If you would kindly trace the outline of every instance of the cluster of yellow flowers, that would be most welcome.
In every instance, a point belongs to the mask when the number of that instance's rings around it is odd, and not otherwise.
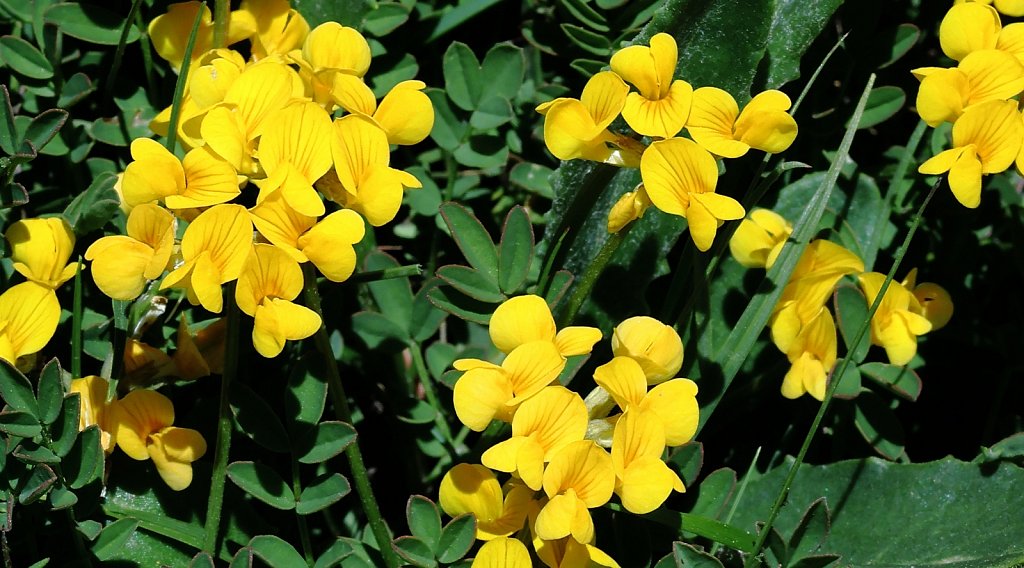
[[[795,399],[807,393],[819,400],[824,400],[828,377],[837,359],[837,338],[834,318],[826,304],[839,280],[848,275],[856,275],[869,305],[875,300],[886,276],[876,272],[864,272],[864,263],[857,255],[842,246],[827,240],[818,239],[810,242],[799,260],[769,319],[772,341],[787,357],[791,364],[780,389],[784,397]],[[952,316],[953,306],[950,295],[935,283],[916,283],[916,268],[903,281],[891,283],[871,321],[871,343],[885,348],[890,364],[906,365],[916,353],[918,336],[943,327]],[[756,209],[741,223],[730,242],[731,253],[738,262],[748,268],[770,268],[793,229],[785,218],[768,209]]]
[[[742,219],[745,209],[733,198],[715,193],[719,169],[715,156],[737,159],[752,148],[775,154],[789,148],[797,134],[797,124],[787,112],[791,105],[788,95],[773,89],[757,94],[741,111],[730,93],[712,86],[695,89],[685,81],[673,79],[678,58],[675,38],[662,32],[652,37],[649,46],[630,46],[619,51],[610,59],[610,70],[595,74],[585,86],[580,99],[560,98],[540,105],[536,110],[545,115],[544,140],[551,153],[563,161],[578,158],[640,169],[643,184],[620,198],[609,214],[608,231],[614,234],[641,215],[652,204],[666,213],[686,217],[694,243],[702,252],[709,249],[719,226],[726,220]],[[633,138],[607,129],[620,115],[635,133],[654,140],[649,146]],[[684,127],[691,138],[679,137]]]
[[[923,163],[918,172],[935,176],[948,172],[949,185],[956,199],[966,207],[975,208],[980,204],[982,175],[1003,172],[1016,162],[1017,171],[1024,171],[1024,123],[1016,99],[1024,89],[1024,22],[1002,26],[997,8],[1007,14],[1018,16],[1024,14],[1024,3],[1017,1],[995,2],[995,9],[986,2],[963,2],[955,4],[946,14],[940,26],[940,42],[943,53],[959,63],[954,68],[926,67],[913,70],[913,74],[921,81],[916,101],[917,112],[929,126],[935,127],[945,122],[952,122],[952,148],[942,152]]]
[[[536,295],[510,298],[496,309],[489,323],[490,340],[507,356],[500,366],[473,358],[455,361],[455,368],[464,372],[453,389],[457,417],[471,430],[482,431],[495,419],[512,423],[512,436],[483,452],[480,464],[458,464],[441,481],[439,501],[450,516],[473,512],[477,519],[477,538],[486,541],[475,561],[484,565],[502,557],[502,566],[531,566],[527,547],[511,536],[527,525],[538,557],[549,567],[618,566],[614,560],[592,545],[596,536],[589,509],[604,505],[617,493],[625,509],[639,515],[657,509],[673,491],[684,491],[682,480],[661,460],[665,449],[687,443],[696,432],[699,415],[695,382],[675,377],[683,362],[683,345],[676,331],[655,319],[643,316],[627,319],[616,328],[612,339],[613,360],[594,370],[595,390],[585,399],[557,383],[568,356],[588,354],[601,337],[599,329],[573,326],[558,331],[546,302]],[[504,484],[499,483],[496,472],[511,475]]]

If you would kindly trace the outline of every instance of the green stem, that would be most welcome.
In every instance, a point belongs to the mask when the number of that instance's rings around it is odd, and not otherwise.
[[[727,525],[730,523],[743,497],[749,483],[754,473],[755,467],[761,451],[761,447],[758,447],[746,472],[742,480],[736,496],[733,500],[729,511],[724,521]],[[709,553],[714,556],[720,547],[720,543],[715,541]]]
[[[337,418],[352,425],[352,413],[345,393],[337,363],[332,351],[323,315],[314,267],[307,262],[303,267],[305,285],[304,296],[307,307],[320,315],[322,323],[314,338],[316,346],[325,364],[327,375],[328,388]],[[401,565],[400,559],[391,547],[391,537],[376,500],[357,440],[346,448],[345,453],[349,463],[357,494],[386,565],[390,568],[396,568]]]
[[[215,557],[222,510],[232,429],[233,425],[230,407],[230,387],[238,372],[239,353],[241,348],[240,326],[241,322],[240,311],[234,298],[235,282],[230,282],[226,288],[225,295],[227,314],[224,370],[221,380],[217,437],[205,525],[205,533],[202,550]]]
[[[422,352],[421,346],[418,342],[412,341],[409,346],[415,368],[420,383],[423,387],[428,403],[437,411],[435,414],[435,424],[442,435],[450,450],[453,456],[458,455],[455,442],[452,436],[450,428],[444,417],[445,413],[441,411],[442,407],[433,384],[433,379],[428,372]]]
[[[136,24],[140,30],[139,44],[143,60],[143,66],[145,71],[149,97],[151,104],[156,102],[153,96],[158,90],[154,74],[154,68],[151,50],[151,44],[147,29],[143,22],[141,13],[136,13]]]
[[[346,282],[351,283],[363,283],[389,279],[419,276],[423,274],[423,270],[420,264],[413,265],[401,266],[379,270],[359,272],[352,275]]]
[[[784,481],[782,488],[773,505],[765,524],[758,534],[753,553],[747,559],[743,567],[750,568],[756,565],[758,556],[787,497],[798,470],[805,457],[829,406],[840,381],[832,380],[829,384],[824,398],[797,455]],[[870,323],[898,269],[923,218],[924,211],[945,178],[940,178],[929,191],[914,217],[904,241],[896,253],[893,264],[871,305],[865,318],[850,344],[858,345],[870,327]],[[846,356],[832,377],[843,377],[852,358]]]
[[[123,56],[127,43],[127,37],[134,23],[135,17],[142,0],[134,0],[127,16],[116,48],[113,62],[107,77],[106,83],[104,87],[104,98],[109,99],[113,93],[114,83],[114,78],[116,77],[121,65]]]
[[[79,257],[76,269],[73,288],[72,337],[71,366],[72,378],[81,378],[82,330],[82,316],[83,312],[82,301],[82,281],[81,269],[83,265],[81,257]]]
[[[296,513],[296,518],[304,557],[308,566],[313,566],[314,560],[309,530],[305,515]],[[299,501],[302,491],[299,473],[298,461],[293,454],[291,461],[292,481],[293,494],[296,502]]]
[[[227,45],[229,21],[230,21],[230,0],[215,0],[214,11],[213,48],[222,48]]]
[[[610,234],[597,255],[587,268],[580,281],[574,288],[566,306],[559,317],[559,327],[563,327],[571,324],[599,278],[605,267],[623,241],[635,222],[631,222],[616,233]]]
[[[195,45],[199,27],[202,19],[203,10],[199,9],[194,20],[185,50],[184,56],[176,83],[172,104],[172,108],[168,128],[167,138],[165,142],[166,148],[173,154],[177,140],[177,129],[181,111],[183,96],[191,61],[192,53]]]

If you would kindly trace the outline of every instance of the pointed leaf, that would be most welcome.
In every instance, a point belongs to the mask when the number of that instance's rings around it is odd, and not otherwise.
[[[506,299],[495,281],[489,278],[479,271],[465,266],[457,265],[448,265],[437,269],[437,276],[455,289],[470,297],[482,302],[499,303]]]
[[[33,503],[47,493],[57,480],[57,475],[50,467],[44,464],[38,464],[33,469],[31,474],[25,481],[18,495],[18,502],[23,505]]]
[[[57,3],[47,8],[44,16],[45,22],[55,26],[65,34],[90,43],[105,45],[119,45],[121,32],[125,25],[125,18],[97,5],[73,3]],[[131,26],[125,43],[132,43],[140,37],[139,31],[135,26]]]
[[[270,467],[261,463],[247,462],[234,462],[227,467],[227,475],[235,484],[247,493],[273,507],[283,510],[289,510],[295,508],[295,501],[293,493],[276,471]]]
[[[392,543],[392,547],[396,553],[409,563],[419,568],[433,568],[437,566],[437,562],[434,557],[434,553],[427,544],[420,539],[413,536],[403,536],[398,538]]]
[[[326,421],[319,424],[296,442],[295,453],[300,463],[310,464],[323,462],[339,454],[356,440],[356,432],[352,426],[343,422],[333,421]]]
[[[517,206],[511,209],[506,217],[501,239],[498,249],[499,257],[499,284],[502,291],[507,294],[515,294],[527,278],[533,256],[534,244],[534,238],[532,226],[525,208]]]
[[[63,460],[64,475],[72,489],[78,489],[101,477],[104,466],[104,454],[101,443],[100,431],[98,427],[94,425],[86,428],[77,438],[71,450]]]
[[[454,518],[443,528],[436,552],[438,560],[443,563],[450,564],[464,557],[469,551],[475,539],[476,527],[476,518],[471,514],[464,514]]]
[[[39,409],[31,385],[25,376],[6,360],[0,360],[0,397],[3,403],[7,404],[14,410],[24,412],[35,418],[39,415]]]
[[[681,542],[675,542],[673,545],[673,556],[678,567],[685,568],[723,568],[721,562],[716,558],[692,545]]]
[[[339,473],[321,475],[303,489],[296,504],[296,512],[301,515],[307,515],[324,509],[339,501],[350,492],[351,487],[347,479]]]
[[[101,561],[109,559],[120,550],[136,530],[139,524],[138,520],[130,518],[125,518],[113,522],[103,528],[90,548],[92,552]]]
[[[816,554],[829,535],[830,513],[824,497],[815,501],[808,507],[789,540],[790,559],[797,559]]]
[[[915,401],[920,396],[923,386],[920,378],[915,371],[907,367],[902,367],[880,362],[862,364],[859,369],[861,373],[897,395],[908,400]]]
[[[50,79],[54,73],[52,66],[43,53],[30,43],[19,37],[7,35],[0,38],[0,58],[10,69],[23,76],[32,79]]]
[[[468,209],[454,202],[448,202],[441,205],[440,212],[459,248],[470,265],[478,270],[489,279],[496,282],[498,274],[498,257],[496,248],[486,230],[480,222]]]
[[[867,442],[882,456],[894,460],[900,457],[904,451],[905,435],[901,424],[894,413],[878,395],[870,391],[864,391],[855,401],[855,424],[858,430]]]
[[[286,453],[292,450],[288,435],[280,420],[267,402],[251,389],[242,383],[232,386],[230,400],[230,406],[232,413],[239,428],[244,434],[263,447],[276,452]]]
[[[55,357],[45,365],[40,373],[38,389],[39,420],[44,424],[50,425],[60,416],[64,397],[64,388],[62,380],[63,372],[58,361]]]

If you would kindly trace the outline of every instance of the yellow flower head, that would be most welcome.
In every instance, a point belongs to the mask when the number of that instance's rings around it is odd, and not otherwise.
[[[122,192],[125,203],[130,208],[146,203],[161,201],[170,209],[181,209],[205,207],[229,201],[240,194],[236,172],[232,165],[222,160],[205,148],[197,148],[188,152],[182,162],[154,139],[139,138],[132,141],[131,150],[133,161],[126,168],[122,182]]]
[[[253,58],[259,60],[275,55],[284,55],[301,45],[309,32],[309,25],[297,10],[292,9],[288,0],[243,0],[239,10],[232,14],[248,22],[252,22],[253,32],[250,36]]]
[[[172,490],[180,491],[188,487],[192,480],[192,463],[206,453],[206,442],[200,433],[191,429],[174,427],[174,409],[170,400],[159,392],[148,390],[134,390],[123,398],[111,403],[109,409],[109,418],[117,445],[132,459],[141,460],[152,459],[160,476]]]
[[[548,568],[620,568],[619,564],[606,553],[591,544],[581,543],[577,541],[571,536],[556,540],[544,540],[537,536],[535,528],[537,513],[531,511],[531,532],[533,536],[533,544],[539,558]]]
[[[1001,27],[1000,17],[995,9],[980,2],[969,2],[955,5],[948,10],[940,25],[939,37],[942,50],[949,58],[959,61],[972,52],[976,51],[996,48],[997,41]]]
[[[693,92],[693,104],[686,127],[692,138],[709,152],[727,158],[738,158],[753,148],[774,154],[786,150],[793,142],[797,134],[797,123],[787,112],[791,106],[791,101],[786,94],[776,90],[770,90],[757,94],[740,112],[737,103],[728,92],[714,87],[702,87]]]
[[[914,294],[898,282],[892,281],[887,289],[877,310],[871,320],[871,343],[885,348],[890,364],[901,366],[909,363],[916,353],[917,347],[917,337],[932,330],[932,323],[921,314],[921,307]],[[878,294],[886,276],[877,272],[863,273],[859,278],[860,284],[869,305],[873,303]]]
[[[176,337],[176,344],[177,348],[172,360],[178,376],[185,380],[192,380],[209,375],[213,373],[223,374],[223,366],[226,330],[226,318],[220,318],[192,335],[183,314]]]
[[[634,191],[628,192],[621,197],[613,206],[609,212],[607,227],[608,232],[611,234],[617,233],[632,221],[642,218],[647,209],[651,206],[651,201],[644,187],[641,183]]]
[[[635,514],[646,514],[661,506],[673,490],[683,492],[685,488],[681,479],[660,459],[666,446],[664,429],[658,417],[652,413],[632,408],[623,414],[615,424],[611,454],[613,465],[617,479],[615,492],[620,496],[624,508]]]
[[[1024,141],[1024,126],[1015,101],[990,101],[968,109],[955,123],[952,130],[953,148],[942,152],[923,163],[918,170],[922,174],[937,175],[949,172],[949,185],[956,199],[967,208],[975,208],[980,204],[982,175],[1002,172],[1017,160]]]
[[[942,286],[930,282],[916,283],[917,269],[913,268],[908,274],[902,283],[903,287],[912,292],[918,304],[915,310],[913,301],[910,308],[922,315],[931,322],[933,331],[944,327],[952,317],[954,308],[951,296]]]
[[[214,22],[211,11],[205,4],[197,1],[188,1],[169,5],[167,12],[158,16],[151,21],[148,27],[148,34],[159,56],[170,63],[177,70],[183,62],[188,39],[197,14],[202,9],[201,19],[191,57],[196,60],[212,47]],[[251,20],[236,11],[231,13],[229,21],[227,44],[232,44],[247,38],[253,31]]]
[[[187,228],[181,242],[182,265],[176,268],[163,279],[159,289],[174,288],[185,289],[189,300],[193,305],[201,304],[209,311],[219,313],[222,308],[221,285],[239,277],[252,249],[252,224],[245,208],[239,205],[222,204],[212,207],[198,216]]]
[[[781,390],[784,397],[792,399],[798,398],[808,392],[819,401],[824,399],[827,383],[827,376],[835,363],[837,355],[837,338],[833,317],[827,308],[821,306],[815,316],[801,328],[786,353],[792,366],[785,376]]]
[[[276,357],[282,350],[286,340],[299,340],[312,336],[321,327],[321,320],[318,314],[310,309],[292,302],[303,289],[303,275],[298,263],[284,251],[272,245],[256,244],[237,284],[235,297],[240,310],[254,318],[255,322],[252,337],[257,352],[268,358]]]
[[[957,6],[966,3],[976,3],[982,5],[993,5],[998,12],[1007,16],[1016,17],[1024,16],[1024,0],[954,0],[954,5]]]
[[[593,542],[594,534],[594,525],[588,509],[602,506],[610,500],[615,486],[615,475],[611,456],[603,449],[590,440],[582,440],[568,444],[555,454],[545,470],[543,477],[544,490],[549,499],[538,514],[535,527],[537,536],[545,540],[554,540],[569,536],[581,543]]]
[[[75,235],[69,224],[58,217],[19,220],[10,226],[5,235],[11,247],[10,255],[15,270],[29,280],[45,287],[56,288],[75,276],[78,266],[78,262],[68,263],[75,244]]]
[[[921,80],[916,101],[917,110],[922,119],[933,128],[946,121],[953,122],[968,109],[975,105],[994,100],[1004,101],[1018,95],[1024,88],[1024,65],[1014,56],[1006,52],[992,49],[973,52],[964,58],[956,68],[947,69],[937,68],[921,68],[913,71]]]
[[[606,129],[620,113],[626,101],[629,89],[619,76],[611,72],[600,72],[593,76],[587,83],[579,100],[570,98],[559,98],[538,106],[537,111],[544,115],[544,140],[549,151],[558,159],[567,160],[581,158],[598,162],[613,161],[613,152],[608,143],[616,144],[617,137]]]
[[[731,254],[739,263],[748,268],[771,268],[783,246],[793,231],[792,224],[780,215],[770,210],[764,209],[755,209],[741,222],[729,243]]]
[[[490,540],[509,535],[521,529],[526,519],[528,507],[532,500],[533,491],[522,484],[508,483],[504,493],[493,472],[482,465],[462,463],[453,467],[443,478],[439,490],[439,504],[446,513],[453,517],[467,513],[473,513],[477,521],[477,538],[481,540]]]
[[[632,129],[641,135],[665,138],[670,138],[676,135],[685,125],[690,114],[693,89],[687,82],[673,79],[678,58],[676,41],[670,34],[658,33],[651,38],[649,46],[629,46],[615,53],[610,60],[611,69],[629,83],[636,87],[639,93],[630,93],[621,112],[623,117]]]
[[[609,393],[619,407],[624,411],[635,410],[639,412],[647,412],[658,419],[663,430],[663,435],[666,445],[674,447],[688,442],[695,435],[699,418],[699,407],[696,400],[697,385],[689,379],[678,378],[661,383],[648,391],[643,371],[639,364],[630,357],[617,356],[608,363],[597,368],[594,373],[595,383]]]
[[[52,289],[32,282],[25,282],[9,288],[0,295],[0,358],[16,365],[19,358],[39,351],[49,342],[56,330],[60,317],[61,310],[56,295]]]
[[[488,449],[481,457],[481,462],[491,469],[516,474],[532,490],[541,490],[544,466],[558,450],[569,443],[583,439],[587,429],[587,408],[579,395],[561,386],[548,386],[522,404],[516,412],[512,422],[512,437]]]
[[[718,228],[726,220],[741,219],[745,213],[743,207],[733,198],[715,193],[718,176],[717,163],[711,155],[691,140],[680,138],[674,138],[653,143],[643,154],[640,167],[644,185],[653,204],[666,213],[682,216],[687,219],[691,237],[699,250],[706,251],[710,248]]]
[[[100,290],[109,297],[119,300],[131,300],[137,298],[145,288],[147,281],[154,280],[163,274],[173,253],[176,222],[173,215],[155,203],[149,203],[135,207],[128,216],[126,236],[118,235],[104,237],[97,240],[86,250],[85,259],[92,261],[92,276]]]
[[[601,338],[601,332],[597,328],[582,326],[568,327],[556,332],[556,325],[546,302],[543,298],[535,295],[525,295],[511,298],[502,303],[495,311],[490,320],[489,327],[490,338],[496,347],[504,353],[510,353],[521,345],[536,341],[546,341],[554,344],[562,357],[587,354]]]
[[[107,398],[109,384],[107,380],[94,375],[70,381],[69,392],[79,392],[80,398],[79,432],[94,424],[100,429],[102,446],[106,454],[110,454],[113,450],[116,442],[113,437],[113,429],[110,424],[109,417],[109,405]]]
[[[648,385],[654,385],[668,380],[676,376],[682,366],[684,354],[682,341],[675,329],[649,316],[635,316],[620,323],[614,330],[611,344],[614,355],[629,357],[638,363],[644,374]]]
[[[331,146],[325,142],[332,137],[330,116],[317,104],[310,102],[295,102],[270,116],[263,130],[258,149],[260,162],[268,177],[259,182],[260,192],[257,203],[261,202],[274,192],[280,191],[286,203],[296,211],[304,215],[319,216],[326,211],[323,203],[312,184],[331,168]]]
[[[531,568],[532,564],[528,550],[522,542],[513,538],[503,537],[487,542],[482,546],[471,564],[471,568]]]

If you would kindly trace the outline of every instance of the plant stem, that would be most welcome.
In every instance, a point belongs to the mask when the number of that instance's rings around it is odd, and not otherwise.
[[[327,375],[328,388],[336,415],[340,421],[352,424],[352,416],[340,375],[337,363],[332,351],[326,327],[317,284],[315,269],[310,263],[305,263],[303,269],[305,286],[304,295],[307,307],[321,316],[321,325],[314,338],[316,346],[325,364]],[[357,440],[346,448],[345,454],[350,466],[352,476],[356,490],[384,561],[389,568],[396,568],[402,563],[391,547],[391,538],[375,497]]]
[[[428,402],[436,411],[434,422],[452,453],[453,457],[458,454],[455,442],[452,437],[450,427],[444,418],[444,414],[441,410],[441,406],[433,384],[433,379],[428,372],[422,352],[421,346],[418,342],[412,341],[409,345],[409,349],[411,353],[414,365],[420,384],[422,385]]]
[[[180,117],[183,96],[191,61],[192,54],[196,41],[199,26],[201,22],[203,12],[201,8],[197,13],[189,36],[179,74],[176,82],[168,128],[167,137],[165,141],[165,146],[170,153],[174,152],[177,139],[177,130]]]
[[[300,537],[304,557],[308,566],[313,566],[314,560],[309,530],[306,520],[306,516],[296,512],[296,516]],[[293,494],[297,503],[302,493],[297,457],[293,455],[291,461],[292,482]]]
[[[352,275],[346,282],[351,283],[361,283],[405,277],[419,276],[423,274],[423,270],[420,264],[413,265],[401,266],[378,270],[359,272]]]
[[[106,83],[104,87],[104,98],[109,99],[113,93],[114,83],[114,78],[116,77],[121,65],[123,56],[127,43],[127,37],[134,23],[135,17],[142,0],[134,0],[125,21],[115,52],[114,59],[107,77]]]
[[[213,48],[221,48],[226,46],[230,16],[230,0],[215,0],[214,11]]]
[[[758,535],[753,553],[747,559],[743,567],[752,568],[757,562],[757,558],[777,517],[780,510],[787,497],[798,470],[804,459],[826,413],[839,381],[833,379],[829,384],[824,398],[796,457],[784,481],[783,486],[772,507],[767,520]],[[871,320],[877,310],[909,247],[910,243],[922,220],[924,211],[945,178],[940,178],[929,191],[914,217],[904,241],[896,253],[893,264],[871,305],[865,318],[854,337],[850,345],[858,345],[869,329]],[[847,356],[833,374],[833,377],[843,377],[851,360]]]
[[[81,257],[79,257],[76,269],[73,288],[72,335],[71,342],[72,346],[71,357],[71,368],[72,378],[76,379],[81,377],[82,329],[82,316],[83,312],[82,301],[82,277],[81,270],[83,265]]]
[[[241,321],[239,309],[234,298],[235,282],[230,282],[225,291],[227,309],[226,336],[224,370],[221,380],[218,421],[217,437],[205,525],[205,535],[203,543],[203,550],[212,556],[216,557],[219,527],[221,518],[232,428],[233,424],[229,402],[230,398],[230,387],[238,372],[239,353],[241,348],[240,327]]]
[[[629,231],[635,223],[635,220],[622,228],[619,232],[610,234],[602,247],[583,275],[579,283],[575,288],[559,318],[559,328],[571,324],[578,312],[589,295],[599,277],[619,246],[624,240]]]

